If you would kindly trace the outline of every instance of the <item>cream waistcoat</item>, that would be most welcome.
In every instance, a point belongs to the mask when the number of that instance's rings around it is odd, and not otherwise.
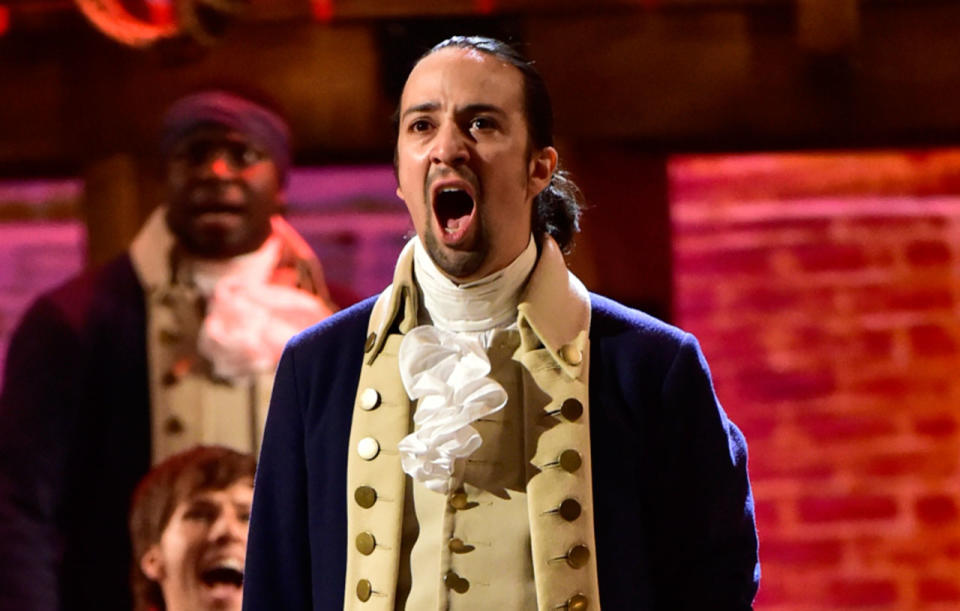
[[[399,378],[396,355],[402,335],[416,326],[419,296],[412,278],[412,248],[401,254],[393,284],[374,305],[352,424],[348,465],[348,538],[345,609],[396,609],[398,590],[404,596],[413,578],[407,608],[477,609],[502,608],[599,608],[594,547],[587,380],[590,300],[583,286],[567,269],[556,243],[545,237],[539,261],[531,275],[518,306],[517,330],[494,338],[490,351],[505,350],[495,374],[512,397],[501,422],[480,423],[485,443],[464,467],[464,487],[444,496],[409,482],[400,467],[397,444],[410,430],[412,409]],[[420,531],[408,565],[402,551],[410,547],[410,520],[415,518]],[[405,505],[408,536],[404,547]]]
[[[205,310],[205,297],[190,278],[185,279],[177,272],[175,239],[166,227],[165,209],[161,207],[152,214],[130,247],[131,260],[145,293],[148,376],[150,387],[152,459],[154,465],[170,455],[200,444],[224,445],[243,452],[258,453],[273,383],[273,369],[233,379],[222,379],[212,375],[210,364],[198,353],[197,340]],[[279,261],[271,279],[272,283],[297,287],[316,296],[329,313],[332,308],[319,264],[307,245],[279,216],[272,219],[273,235],[281,244]]]

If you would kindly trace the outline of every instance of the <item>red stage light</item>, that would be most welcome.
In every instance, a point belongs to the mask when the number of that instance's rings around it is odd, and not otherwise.
[[[9,29],[10,23],[10,11],[8,7],[0,4],[0,36],[6,34]]]
[[[163,26],[168,26],[174,24],[174,12],[172,0],[148,0],[146,2],[149,13],[150,22],[156,25]]]
[[[485,14],[490,14],[494,11],[496,4],[496,0],[474,0],[474,7],[477,13],[487,15]]]
[[[332,20],[334,15],[334,4],[333,0],[311,0],[311,10],[314,20],[321,22],[328,22]]]

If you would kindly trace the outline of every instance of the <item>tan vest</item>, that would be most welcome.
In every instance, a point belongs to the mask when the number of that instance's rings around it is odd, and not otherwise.
[[[150,389],[152,462],[156,464],[171,455],[199,444],[215,444],[254,454],[258,453],[273,384],[274,371],[263,372],[235,380],[218,379],[211,375],[211,366],[198,353],[196,346],[205,311],[205,302],[199,291],[175,271],[175,240],[165,224],[165,210],[162,206],[152,214],[131,245],[130,256],[145,295],[148,374]],[[272,219],[273,234],[281,240],[281,258],[270,282],[300,288],[315,295],[332,309],[320,265],[308,246],[287,223],[277,216]]]
[[[506,409],[475,425],[485,442],[464,465],[464,486],[445,496],[431,491],[403,474],[396,445],[411,429],[412,406],[400,381],[396,355],[402,336],[417,324],[418,294],[412,279],[412,248],[402,252],[393,284],[379,299],[370,318],[366,356],[360,376],[351,432],[348,466],[348,538],[345,609],[393,609],[404,603],[411,609],[599,609],[593,524],[587,379],[588,367],[589,298],[581,283],[569,273],[556,244],[548,237],[518,307],[518,331],[502,333],[491,345],[494,378],[504,384],[510,398]]]

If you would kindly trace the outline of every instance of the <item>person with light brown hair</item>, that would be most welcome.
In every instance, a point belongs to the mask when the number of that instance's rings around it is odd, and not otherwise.
[[[141,481],[134,494],[130,519],[130,531],[134,558],[131,575],[135,611],[200,611],[209,609],[240,610],[245,552],[256,462],[253,456],[219,446],[198,446],[167,459],[151,470]]]

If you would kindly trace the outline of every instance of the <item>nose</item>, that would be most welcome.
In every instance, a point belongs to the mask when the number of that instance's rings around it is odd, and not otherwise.
[[[209,535],[210,539],[217,542],[240,541],[245,540],[247,532],[247,524],[240,518],[235,510],[228,509],[222,511],[211,527]]]
[[[446,121],[440,125],[434,138],[430,152],[430,157],[433,164],[455,167],[468,161],[470,156],[466,136],[454,121]]]
[[[202,165],[202,173],[208,176],[219,179],[224,180],[231,178],[235,172],[235,165],[232,161],[228,152],[224,149],[217,149],[210,154]]]

